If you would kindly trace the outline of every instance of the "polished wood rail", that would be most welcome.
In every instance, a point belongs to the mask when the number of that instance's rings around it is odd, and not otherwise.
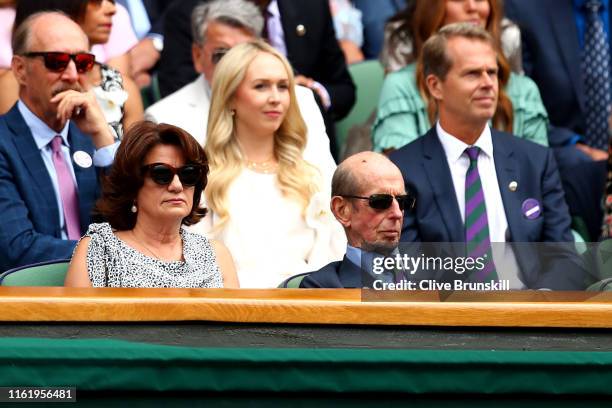
[[[336,325],[340,324],[363,325],[518,327],[612,328],[612,292],[546,292],[534,291],[482,293],[468,292],[368,292],[355,289],[278,289],[258,290],[236,289],[142,289],[34,287],[0,287],[0,322],[165,322],[198,321],[222,322]]]

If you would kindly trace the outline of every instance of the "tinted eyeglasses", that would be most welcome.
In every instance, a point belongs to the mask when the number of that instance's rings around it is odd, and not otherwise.
[[[398,204],[401,211],[404,211],[406,209],[411,210],[414,206],[416,201],[414,197],[410,194],[394,196],[390,194],[374,194],[367,197],[359,196],[345,195],[342,197],[350,198],[368,200],[368,205],[372,208],[378,210],[385,210],[391,207],[394,197],[398,202]]]
[[[222,58],[229,50],[229,48],[220,48],[213,50],[213,51],[211,55],[211,62],[215,65],[219,63],[219,62]]]
[[[25,57],[43,57],[45,66],[49,71],[56,72],[63,72],[67,67],[70,61],[73,60],[75,64],[78,73],[84,73],[89,71],[93,68],[95,61],[95,55],[88,53],[79,53],[73,54],[62,52],[29,52],[24,54]]]
[[[190,164],[177,168],[167,164],[159,163],[155,163],[143,166],[143,171],[149,175],[154,182],[160,185],[167,185],[171,183],[174,178],[174,176],[178,174],[179,179],[183,186],[193,186],[197,183],[201,176],[202,170],[201,166],[194,164]]]

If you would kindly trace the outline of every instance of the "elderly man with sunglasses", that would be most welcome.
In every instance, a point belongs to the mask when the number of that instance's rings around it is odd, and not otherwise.
[[[349,157],[338,166],[332,178],[332,190],[331,209],[336,219],[344,228],[348,242],[346,254],[342,261],[333,262],[304,278],[300,284],[301,288],[353,288],[372,287],[373,281],[386,278],[382,276],[376,276],[367,260],[380,256],[389,256],[397,252],[403,223],[404,211],[410,210],[414,204],[413,198],[406,193],[401,172],[389,159],[379,153],[369,152],[361,152]]]
[[[246,0],[216,0],[195,6],[192,15],[192,29],[194,41],[192,48],[192,59],[196,71],[201,74],[197,79],[149,107],[145,113],[146,119],[159,123],[168,123],[182,128],[190,133],[203,145],[205,144],[211,93],[211,85],[216,64],[231,47],[258,38],[264,26],[264,20],[257,6]],[[311,90],[302,86],[296,86],[295,89],[300,111],[308,128],[307,144],[304,153],[304,158],[321,169],[324,174],[330,178],[337,165],[331,155],[329,142],[323,118]]]
[[[39,13],[30,17],[17,28],[13,37],[13,51],[12,70],[19,83],[19,101],[8,113],[0,117],[0,212],[4,216],[0,230],[0,271],[24,265],[70,257],[77,241],[90,223],[90,212],[99,191],[97,169],[111,165],[118,146],[92,93],[84,91],[86,76],[93,66],[95,57],[87,52],[89,46],[87,38],[78,25],[65,15],[58,13]]]

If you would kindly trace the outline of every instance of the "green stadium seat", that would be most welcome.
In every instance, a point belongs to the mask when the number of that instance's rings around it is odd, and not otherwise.
[[[9,270],[0,275],[0,286],[63,286],[65,277],[70,261],[68,259],[43,262],[20,267]]]

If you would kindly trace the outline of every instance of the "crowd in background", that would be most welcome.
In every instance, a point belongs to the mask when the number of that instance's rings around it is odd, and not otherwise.
[[[510,262],[510,278],[489,263],[486,279],[508,278],[516,289],[583,289],[585,279],[569,273],[568,263],[545,266],[526,262],[520,254],[491,254],[491,242],[572,242],[571,228],[589,242],[609,238],[612,233],[611,80],[611,3],[607,0],[65,0],[0,0],[0,210],[6,217],[0,229],[0,272],[36,262],[73,258],[65,284],[83,286],[275,287],[296,274],[323,270],[305,281],[305,287],[362,287],[351,268],[370,253],[391,253],[400,241],[473,242],[477,252]],[[354,83],[352,68],[374,61],[385,76],[377,94],[355,97],[366,83]],[[338,133],[336,126],[358,105],[375,107],[348,133],[359,132],[357,138]],[[343,152],[374,150],[343,161]],[[557,253],[558,260],[574,263],[572,255]]]

